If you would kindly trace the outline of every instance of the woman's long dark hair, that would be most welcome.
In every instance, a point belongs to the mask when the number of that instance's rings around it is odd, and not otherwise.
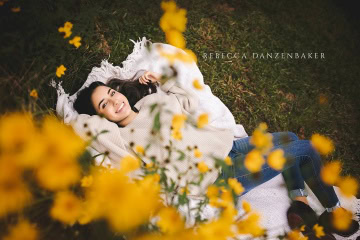
[[[79,92],[75,101],[73,105],[76,111],[80,114],[96,115],[97,113],[93,105],[91,100],[91,96],[95,89],[99,86],[107,86],[123,94],[128,100],[129,104],[133,111],[138,112],[138,111],[134,106],[139,100],[148,95],[157,92],[156,83],[149,83],[146,85],[140,83],[138,79],[134,80],[139,71],[143,70],[139,70],[132,78],[124,80],[118,78],[114,78],[110,79],[106,85],[103,83],[98,81],[94,82]]]

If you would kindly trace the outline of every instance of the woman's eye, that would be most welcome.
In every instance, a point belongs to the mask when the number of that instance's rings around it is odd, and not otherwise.
[[[105,108],[107,104],[105,104],[107,103],[103,104],[103,108]]]
[[[114,90],[111,94],[112,97],[115,93],[115,92]]]

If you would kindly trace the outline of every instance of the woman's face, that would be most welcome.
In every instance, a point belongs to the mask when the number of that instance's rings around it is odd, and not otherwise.
[[[120,123],[129,116],[132,110],[126,97],[122,94],[106,86],[98,86],[94,91],[91,97],[91,100],[94,107],[98,114],[102,114],[105,118],[113,122]]]

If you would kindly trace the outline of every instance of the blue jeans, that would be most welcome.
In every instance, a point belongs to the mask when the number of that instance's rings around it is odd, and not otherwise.
[[[236,178],[242,184],[245,189],[244,194],[259,185],[271,179],[281,173],[283,174],[289,193],[295,193],[292,197],[300,196],[304,196],[304,180],[325,208],[330,208],[338,204],[338,199],[332,186],[323,183],[320,177],[320,172],[322,165],[320,156],[308,140],[299,140],[295,134],[290,132],[280,132],[276,133],[272,133],[274,146],[272,150],[280,148],[284,150],[286,161],[284,168],[280,171],[275,170],[265,163],[260,171],[254,174],[250,173],[244,166],[243,162],[246,154],[251,151],[254,147],[249,143],[250,137],[234,140],[232,149],[229,154],[234,164],[228,168],[223,170],[218,180],[230,178]]]

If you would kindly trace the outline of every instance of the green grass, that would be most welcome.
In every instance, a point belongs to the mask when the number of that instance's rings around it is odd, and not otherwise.
[[[355,31],[356,23],[350,22],[343,11],[332,2],[324,0],[308,1],[298,1],[233,0],[223,1],[186,0],[178,1],[178,5],[187,9],[188,23],[186,32],[187,46],[197,54],[199,60],[198,64],[206,82],[217,96],[229,107],[238,122],[244,125],[249,135],[260,122],[267,122],[270,132],[281,131],[292,131],[307,139],[315,132],[327,135],[333,139],[336,145],[336,152],[327,159],[341,159],[344,164],[344,174],[351,174],[360,179],[359,162],[360,155],[359,92],[360,65],[358,40],[359,32]],[[129,40],[145,36],[155,42],[165,42],[164,35],[159,27],[158,22],[162,14],[159,1],[134,0],[122,1],[69,0],[57,1],[48,0],[28,1],[19,1],[13,0],[0,7],[0,15],[2,32],[0,54],[0,92],[1,98],[0,113],[24,109],[28,109],[41,114],[55,111],[56,91],[47,85],[51,80],[62,81],[66,91],[72,94],[82,85],[92,68],[99,65],[102,59],[110,57],[109,61],[118,66],[132,50],[133,45]],[[217,52],[259,53],[274,52],[324,52],[326,60],[282,59],[234,59],[231,63],[226,59],[205,60],[201,57],[204,53]],[[66,21],[71,21],[74,25],[72,36],[78,35],[83,38],[81,47],[77,50],[64,39],[57,30]],[[60,79],[55,76],[55,70],[61,63],[67,67],[66,74]],[[39,99],[35,102],[29,98],[29,92],[34,88],[39,91]],[[318,99],[321,94],[328,98],[328,104],[320,105]],[[21,10],[18,14],[10,11],[10,6],[20,6]]]

